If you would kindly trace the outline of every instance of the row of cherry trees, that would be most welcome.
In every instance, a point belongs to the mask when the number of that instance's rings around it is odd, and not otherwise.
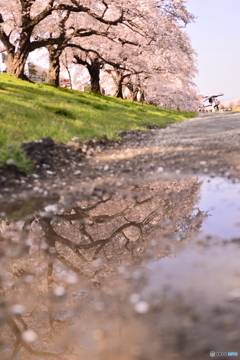
[[[48,50],[49,65],[48,81],[59,87],[59,81],[61,61],[69,70],[70,64],[77,64],[86,67],[90,76],[92,92],[100,93],[100,72],[105,74],[102,81],[101,86],[106,88],[111,78],[114,82],[115,88],[114,95],[118,97],[129,97],[135,100],[147,101],[161,106],[185,109],[192,109],[196,107],[197,96],[195,87],[192,80],[196,72],[194,52],[184,28],[193,18],[184,5],[185,0],[146,0],[142,1],[132,0],[10,0],[0,3],[0,40],[3,50],[8,53],[8,72],[20,78],[25,80],[24,68],[29,54],[38,49],[44,48]]]

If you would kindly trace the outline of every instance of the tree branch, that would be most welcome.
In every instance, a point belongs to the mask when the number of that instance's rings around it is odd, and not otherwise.
[[[81,46],[76,44],[70,44],[72,43],[68,44],[67,43],[66,47],[70,47],[75,48],[87,53],[92,53],[96,55],[105,63],[110,65],[118,69],[126,70],[124,69],[126,68],[118,64],[120,63],[115,63],[112,61],[106,59],[101,56],[98,51],[90,49],[86,49]],[[80,57],[76,55],[74,55],[74,57],[78,63],[85,66],[90,64],[85,60],[80,59]]]
[[[6,34],[1,25],[0,26],[0,39],[5,47],[9,53],[14,53],[15,51],[15,46],[11,44],[10,40],[9,39],[9,35]],[[0,13],[0,23],[4,22],[3,21],[3,19],[1,22],[2,16]]]

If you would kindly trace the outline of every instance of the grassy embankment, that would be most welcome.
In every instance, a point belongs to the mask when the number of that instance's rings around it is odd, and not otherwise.
[[[174,123],[195,116],[195,113],[183,112],[163,109],[149,105],[137,103],[130,100],[117,99],[113,97],[99,95],[67,89],[59,88],[55,88],[51,86],[42,84],[34,84],[19,80],[8,74],[0,74],[0,167],[5,166],[9,163],[9,159],[13,159],[16,165],[21,169],[26,171],[30,171],[30,167],[19,147],[20,143],[39,139],[48,136],[52,137],[55,141],[67,142],[73,137],[77,137],[81,140],[95,137],[99,137],[104,134],[111,138],[117,138],[116,131],[134,129],[144,129],[143,123],[154,124],[162,127],[168,124]]]

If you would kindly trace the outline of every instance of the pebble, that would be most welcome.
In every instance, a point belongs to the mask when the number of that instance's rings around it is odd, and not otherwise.
[[[38,187],[36,185],[33,189],[33,191],[38,192],[43,192],[41,191],[43,190]]]
[[[81,171],[80,170],[76,170],[75,172],[74,170],[74,175],[76,175],[76,176],[81,174]]]
[[[30,275],[26,275],[23,279],[25,283],[30,283],[34,281],[35,277],[34,275],[28,274]]]
[[[63,286],[60,286],[56,287],[53,291],[54,295],[58,297],[62,297],[65,293],[65,288]]]
[[[134,293],[130,295],[129,299],[130,303],[135,304],[140,301],[140,295],[136,293]]]
[[[19,304],[15,304],[11,306],[10,309],[9,309],[12,314],[18,315],[22,315],[25,311],[25,307],[23,305]]]
[[[33,238],[28,238],[26,241],[26,245],[28,246],[32,246],[35,242]],[[30,228],[27,230],[31,230],[31,225]]]
[[[78,282],[78,277],[75,275],[68,275],[65,280],[67,283],[72,284],[77,284]]]
[[[103,169],[104,171],[108,171],[109,169],[109,165],[105,165]]]
[[[49,253],[51,254],[55,254],[56,253],[56,249],[54,247],[50,247],[48,250]]]
[[[58,205],[53,204],[55,205],[47,205],[44,209],[45,211],[50,212],[56,213],[58,209],[57,206]]]
[[[38,339],[38,335],[32,330],[31,329],[24,331],[21,335],[22,340],[28,343],[30,343],[34,342]]]
[[[40,178],[38,177],[40,176],[34,173],[33,175],[32,173],[32,177],[34,177],[36,179]]]
[[[135,311],[140,314],[144,314],[148,312],[149,310],[149,304],[145,301],[140,301],[136,303],[134,307]]]
[[[103,311],[105,306],[103,302],[98,301],[95,305],[95,309],[100,312]]]
[[[79,142],[79,138],[78,137],[74,137],[70,140],[74,142]]]
[[[8,159],[6,162],[7,165],[10,165],[15,164],[15,160],[13,159]]]

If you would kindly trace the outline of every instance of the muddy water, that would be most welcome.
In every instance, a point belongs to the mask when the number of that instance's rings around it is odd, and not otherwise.
[[[0,226],[1,286],[0,318],[1,336],[0,350],[2,359],[98,359],[134,359],[138,360],[153,359],[210,359],[210,351],[221,352],[240,352],[240,261],[240,183],[234,184],[217,178],[213,179],[192,177],[174,181],[153,181],[123,187],[112,193],[99,192],[86,201],[79,199],[71,202],[63,197],[56,203],[52,202],[32,214],[16,220],[2,218]]]

